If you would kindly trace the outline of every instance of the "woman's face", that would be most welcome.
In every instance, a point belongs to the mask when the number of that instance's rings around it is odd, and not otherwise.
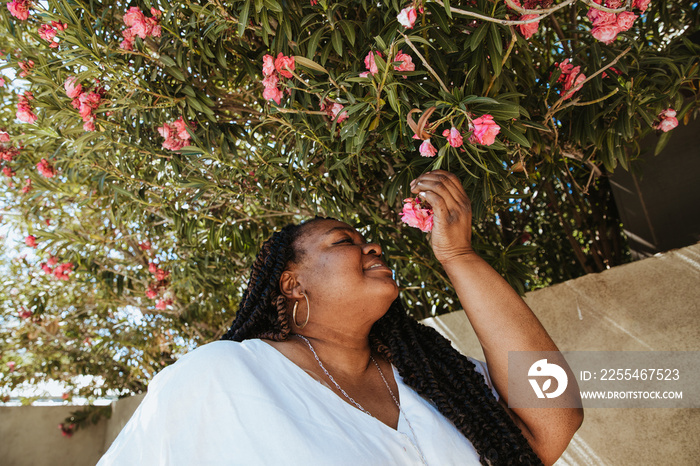
[[[295,243],[295,248],[302,254],[299,263],[292,263],[288,269],[294,276],[297,286],[296,290],[305,292],[310,302],[311,311],[309,324],[337,329],[345,326],[362,328],[369,327],[384,314],[398,295],[398,286],[393,278],[392,272],[383,262],[379,245],[367,242],[359,232],[345,223],[333,220],[320,220],[309,224],[302,235]],[[304,299],[302,295],[300,305],[305,305]]]

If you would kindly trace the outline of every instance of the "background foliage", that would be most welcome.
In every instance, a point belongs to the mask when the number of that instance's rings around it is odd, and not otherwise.
[[[403,299],[417,318],[456,309],[458,303],[422,232],[401,224],[397,217],[411,180],[424,171],[442,167],[458,174],[474,204],[477,249],[521,292],[617,265],[629,259],[606,175],[616,169],[630,169],[643,150],[637,142],[656,129],[659,112],[673,106],[682,125],[696,117],[698,106],[698,3],[655,0],[630,28],[607,46],[590,35],[589,1],[572,2],[541,18],[538,32],[526,40],[515,23],[520,15],[501,1],[425,2],[413,30],[398,25],[399,3],[258,0],[244,1],[111,2],[51,0],[34,5],[28,20],[18,20],[4,8],[0,14],[0,72],[4,77],[0,126],[20,153],[2,166],[13,170],[2,186],[5,240],[0,316],[1,393],[6,397],[20,383],[55,379],[67,382],[69,396],[126,395],[143,391],[152,375],[189,348],[219,338],[232,321],[249,266],[261,242],[284,224],[319,214],[346,220],[382,246],[401,283]],[[131,51],[120,48],[128,7],[162,10],[161,34],[135,39]],[[279,80],[283,95],[279,105],[263,99],[263,55],[296,56],[294,76]],[[69,76],[102,98],[93,112],[95,131],[87,130],[64,85]],[[407,121],[436,106],[426,126],[439,153],[433,158],[422,157]],[[502,130],[491,146],[468,142],[470,120],[490,113]],[[559,63],[568,58],[590,79],[570,98],[563,99]],[[167,150],[158,128],[181,117],[190,123],[186,148]],[[23,91],[32,91],[36,123],[24,124],[14,117]],[[37,34],[39,26],[55,21],[66,25],[53,48]],[[67,281],[45,272],[51,258],[73,266]],[[451,148],[441,133],[453,126],[463,131],[465,145]],[[415,71],[397,71],[391,61],[400,50],[412,57]],[[378,73],[364,78],[366,55],[377,50]],[[347,118],[330,118],[320,103],[340,103]],[[43,177],[35,167],[44,158],[58,171],[54,178]],[[562,3],[525,2],[526,6],[546,12]],[[19,77],[21,62],[35,62],[25,77]],[[23,244],[27,234],[36,237],[36,249]],[[77,375],[97,375],[79,387]],[[664,132],[659,147],[673,135]]]

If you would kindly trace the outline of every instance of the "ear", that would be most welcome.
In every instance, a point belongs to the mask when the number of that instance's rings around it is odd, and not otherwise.
[[[303,298],[303,289],[302,285],[298,282],[295,271],[285,270],[282,274],[280,278],[279,285],[282,295],[291,300],[298,300]]]

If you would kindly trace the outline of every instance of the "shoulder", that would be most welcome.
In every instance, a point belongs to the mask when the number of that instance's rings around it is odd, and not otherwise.
[[[197,385],[207,385],[214,379],[227,379],[233,377],[240,377],[252,368],[256,367],[264,356],[264,352],[260,345],[265,343],[254,340],[247,340],[243,342],[223,341],[212,342],[199,347],[183,355],[173,364],[167,367],[157,374],[151,382],[148,389],[149,393],[160,389],[165,386],[191,389]]]

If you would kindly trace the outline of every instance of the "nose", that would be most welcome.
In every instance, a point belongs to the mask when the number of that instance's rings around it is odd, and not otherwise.
[[[363,254],[374,254],[378,256],[382,256],[382,251],[380,246],[376,243],[366,243],[363,247]]]

